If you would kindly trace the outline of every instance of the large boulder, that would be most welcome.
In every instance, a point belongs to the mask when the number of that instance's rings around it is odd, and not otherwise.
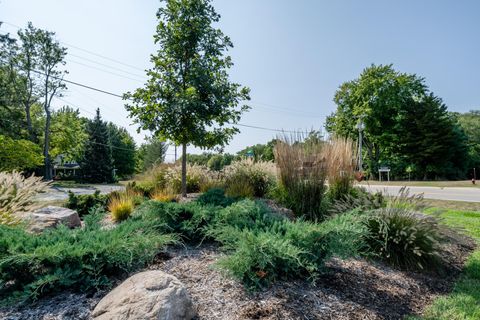
[[[152,270],[138,273],[130,277],[104,297],[97,305],[92,313],[93,319],[98,320],[132,320],[136,319],[149,320],[176,320],[184,319],[188,320],[192,319],[195,315],[192,302],[184,285],[175,277],[158,270]]]
[[[29,222],[29,230],[35,233],[39,233],[49,228],[54,228],[61,224],[63,224],[70,228],[81,227],[81,221],[77,212],[73,210],[66,208],[54,206],[46,206],[48,207],[41,208],[34,211],[24,216]]]

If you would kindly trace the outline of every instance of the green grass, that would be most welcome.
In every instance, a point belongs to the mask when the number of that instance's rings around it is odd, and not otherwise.
[[[470,180],[450,181],[389,181],[391,182],[385,181],[376,181],[370,180],[368,181],[364,181],[357,184],[362,186],[371,185],[378,185],[401,186],[413,186],[436,187],[469,187],[480,188],[480,180],[474,185]]]
[[[477,249],[469,258],[465,266],[465,268],[460,278],[456,283],[453,290],[449,295],[436,299],[432,305],[427,308],[423,317],[414,319],[439,320],[461,320],[476,320],[480,319],[480,249]],[[480,212],[453,210],[447,210],[440,215],[448,225],[465,229],[465,233],[474,238],[480,243]]]
[[[422,199],[422,204],[426,206],[424,207],[430,208],[434,207],[435,208],[441,208],[460,211],[476,211],[480,212],[480,202],[475,202],[453,201],[449,200],[427,199]]]

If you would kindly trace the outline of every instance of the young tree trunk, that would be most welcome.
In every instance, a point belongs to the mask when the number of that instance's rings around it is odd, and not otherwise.
[[[186,197],[187,195],[186,173],[187,169],[186,167],[187,163],[187,147],[186,143],[183,143],[182,146],[182,183],[181,187],[182,197]]]
[[[38,142],[34,132],[31,118],[31,107],[29,103],[27,105],[26,103],[25,109],[27,125],[27,129],[29,134],[30,140],[30,141],[34,142]]]
[[[52,180],[52,170],[50,158],[49,153],[49,145],[50,135],[49,135],[51,116],[50,112],[47,107],[46,110],[46,116],[45,133],[44,131],[45,136],[44,149],[43,151],[44,155],[44,160],[45,170],[44,179],[47,180]]]

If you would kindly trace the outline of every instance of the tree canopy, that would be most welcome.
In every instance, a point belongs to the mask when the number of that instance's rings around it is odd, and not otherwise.
[[[34,143],[30,141],[22,139],[15,140],[8,136],[0,135],[0,171],[21,171],[35,168],[43,163],[43,158],[40,147]]]

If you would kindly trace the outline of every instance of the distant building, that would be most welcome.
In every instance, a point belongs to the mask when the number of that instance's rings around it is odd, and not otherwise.
[[[53,159],[53,176],[58,178],[57,175],[68,176],[75,176],[76,174],[76,170],[80,169],[80,165],[75,161],[66,161],[65,159],[65,155],[61,154],[60,154]]]

